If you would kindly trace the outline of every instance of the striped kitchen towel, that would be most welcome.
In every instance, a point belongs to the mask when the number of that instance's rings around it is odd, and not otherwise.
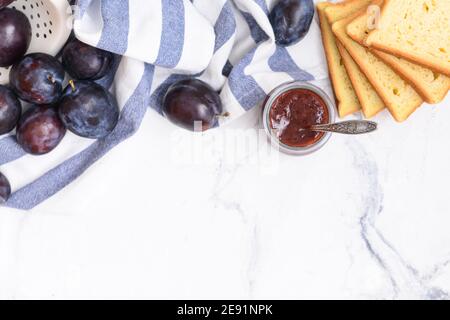
[[[68,133],[61,145],[48,155],[38,157],[24,154],[12,136],[0,137],[0,171],[6,175],[12,184],[13,193],[7,205],[14,208],[30,209],[44,201],[69,184],[114,147],[134,134],[138,129],[149,107],[160,113],[162,98],[167,88],[175,81],[194,76],[206,82],[219,91],[225,108],[231,114],[220,125],[237,118],[249,110],[260,105],[268,92],[281,83],[294,80],[314,81],[326,90],[330,90],[318,23],[316,18],[307,37],[298,44],[288,48],[277,47],[274,41],[274,34],[267,14],[278,0],[79,0],[74,28],[76,36],[82,41],[117,54],[117,62],[110,75],[101,81],[116,95],[121,111],[121,117],[118,125],[111,135],[98,141],[83,139]]]

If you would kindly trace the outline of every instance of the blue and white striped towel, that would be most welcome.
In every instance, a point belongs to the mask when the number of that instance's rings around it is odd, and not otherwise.
[[[277,0],[79,0],[79,18],[75,22],[75,33],[78,38],[92,45],[117,53],[123,57],[118,59],[116,67],[103,82],[116,96],[122,111],[121,118],[117,127],[111,135],[104,139],[95,141],[80,138],[68,133],[60,146],[50,154],[38,157],[24,154],[12,136],[0,137],[0,170],[9,178],[14,192],[7,205],[14,208],[30,209],[44,201],[69,184],[111,149],[134,134],[138,129],[148,107],[160,112],[163,94],[169,85],[177,80],[194,75],[221,91],[221,95],[225,108],[231,115],[226,121],[235,119],[259,104],[274,87],[286,81],[299,80],[314,81],[329,91],[326,63],[320,38],[317,17],[307,37],[300,44],[287,48],[277,47],[274,42],[274,34],[267,15]]]

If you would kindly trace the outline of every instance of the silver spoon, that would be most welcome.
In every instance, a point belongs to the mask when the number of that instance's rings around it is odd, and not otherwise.
[[[318,125],[314,125],[308,128],[307,130],[319,132],[330,132],[342,134],[352,135],[356,135],[369,133],[377,130],[378,125],[375,122],[363,120],[352,120],[330,124]]]

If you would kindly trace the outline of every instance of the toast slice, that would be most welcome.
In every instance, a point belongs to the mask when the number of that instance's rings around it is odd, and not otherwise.
[[[324,3],[318,3],[317,8],[319,16],[323,43],[327,60],[329,72],[335,95],[337,102],[338,111],[340,117],[344,117],[348,115],[356,112],[361,109],[360,103],[351,83],[342,61],[342,59],[336,45],[336,40],[326,17],[325,13],[325,9],[334,4],[322,2]]]
[[[384,102],[392,115],[396,121],[400,122],[404,121],[424,102],[416,91],[393,70],[387,65],[374,55],[366,48],[362,46],[349,37],[346,32],[347,25],[357,17],[365,12],[361,12],[356,15],[350,16],[333,24],[332,29],[338,39],[343,45],[361,69]]]
[[[346,1],[330,5],[325,8],[325,13],[328,20],[331,24],[337,21],[347,17],[355,13],[368,6],[373,0],[348,0]]]
[[[371,32],[366,41],[368,45],[396,56],[404,58],[429,68],[437,72],[450,76],[450,21],[449,17],[450,9],[450,0],[386,0],[384,4],[379,22],[379,27]]]
[[[399,58],[395,56],[376,49],[371,49],[372,54],[373,53],[387,64],[412,85],[425,101],[431,104],[439,103],[444,99],[450,87],[450,78],[442,74],[440,74],[402,58]],[[370,31],[368,22],[370,18],[369,13],[364,13],[353,21],[347,26],[347,34],[354,40],[363,45],[365,45]]]
[[[361,106],[350,80],[337,47],[335,37],[331,29],[331,24],[328,22],[329,18],[333,22],[349,14],[356,12],[368,4],[371,0],[348,0],[338,4],[322,2],[317,5],[319,16],[323,42],[327,59],[330,76],[333,86],[338,106],[339,115],[342,117],[351,114],[360,110]]]
[[[367,118],[371,118],[377,114],[384,109],[385,109],[385,105],[371,84],[350,55],[340,42],[338,42],[337,46],[342,57],[343,62],[347,71],[351,82],[360,101],[364,116]]]

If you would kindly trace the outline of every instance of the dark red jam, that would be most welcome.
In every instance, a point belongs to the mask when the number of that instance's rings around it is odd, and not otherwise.
[[[315,144],[323,138],[324,133],[315,132],[308,129],[313,125],[329,123],[330,119],[329,111],[325,102],[320,96],[311,90],[303,89],[292,89],[280,95],[273,103],[269,114],[271,127],[282,144],[294,147],[307,147]]]

